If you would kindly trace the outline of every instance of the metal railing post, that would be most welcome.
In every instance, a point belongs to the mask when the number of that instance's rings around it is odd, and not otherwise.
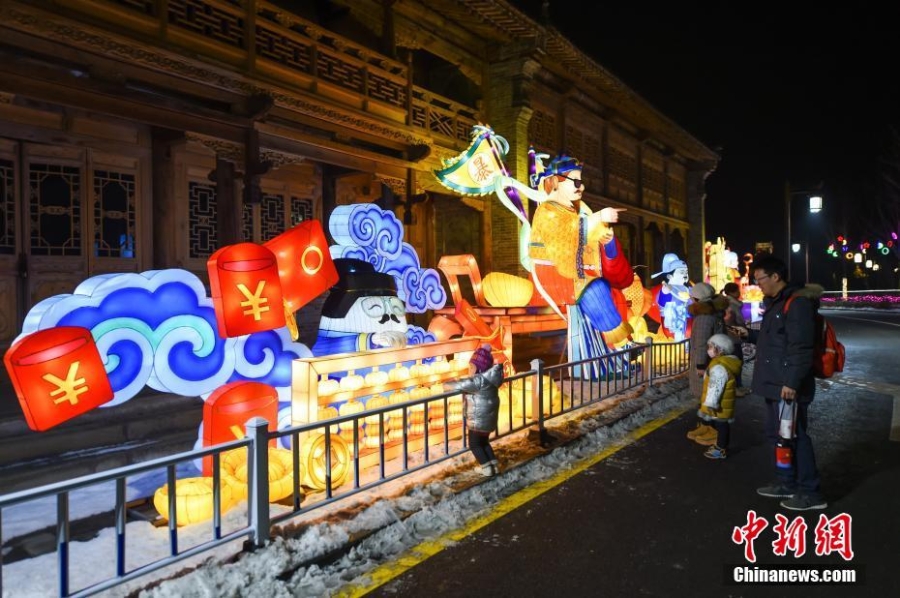
[[[249,482],[248,516],[252,534],[249,549],[262,548],[270,539],[268,460],[268,422],[264,418],[254,417],[245,424],[246,436],[252,440],[248,448]]]
[[[546,446],[551,442],[552,438],[545,428],[544,413],[544,395],[543,391],[544,361],[540,359],[535,359],[531,361],[531,369],[536,372],[534,380],[532,384],[532,420],[536,419],[538,436],[541,446]]]
[[[648,382],[648,387],[653,387],[653,377],[655,364],[654,363],[654,356],[653,341],[652,337],[646,337],[645,341],[646,343],[647,359],[645,359],[647,366],[647,372],[646,374]]]

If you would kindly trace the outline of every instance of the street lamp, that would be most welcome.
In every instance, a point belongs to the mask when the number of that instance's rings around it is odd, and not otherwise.
[[[821,195],[813,194],[804,190],[792,190],[789,182],[785,182],[785,214],[787,226],[786,235],[786,247],[790,247],[794,253],[799,252],[800,244],[791,244],[791,202],[794,196],[799,195],[807,197],[809,202],[809,213],[820,213],[823,207],[823,199]],[[805,268],[806,282],[809,283],[809,235],[807,226],[805,257]],[[788,253],[787,267],[788,265],[788,279],[791,280],[791,257]]]

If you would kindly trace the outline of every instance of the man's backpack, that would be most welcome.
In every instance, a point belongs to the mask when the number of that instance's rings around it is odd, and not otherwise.
[[[814,343],[813,362],[813,372],[815,377],[825,379],[830,378],[837,372],[842,372],[845,360],[845,346],[838,341],[833,327],[819,312],[816,307],[815,316],[815,322],[816,338]],[[786,314],[795,296],[791,296],[786,301],[782,312]]]

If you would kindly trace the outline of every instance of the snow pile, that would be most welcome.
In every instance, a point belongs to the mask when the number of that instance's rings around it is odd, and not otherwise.
[[[470,454],[456,457],[290,520],[268,547],[253,553],[241,553],[242,541],[235,541],[102,593],[107,596],[139,595],[147,598],[226,596],[327,596],[422,542],[443,537],[493,508],[499,501],[524,488],[547,479],[614,444],[640,425],[676,408],[688,408],[694,403],[683,377],[645,390],[635,389],[591,407],[548,421],[548,428],[559,440],[549,452],[523,432],[492,442],[505,470],[501,475],[486,481],[476,472]],[[116,547],[113,521],[91,541],[70,543],[70,590],[77,590],[114,575]],[[57,591],[55,552],[3,565],[3,598],[57,595]],[[129,570],[169,555],[168,530],[143,521],[132,521],[126,525],[126,563]],[[55,523],[55,504],[33,505],[33,512],[16,527],[40,529]],[[179,547],[181,551],[212,538],[211,523],[179,528]],[[241,528],[247,524],[246,502],[223,515],[223,535]],[[108,505],[83,506],[86,512],[102,512]],[[271,505],[273,514],[289,510],[285,506]],[[4,534],[14,519],[4,516]],[[96,492],[97,504],[110,498],[111,492],[102,499]],[[169,579],[174,571],[180,571],[180,577]]]
[[[442,537],[481,515],[502,499],[528,486],[545,480],[608,447],[642,424],[678,407],[688,407],[694,403],[683,379],[652,388],[630,401],[643,403],[643,408],[607,427],[597,418],[580,418],[574,413],[562,427],[573,423],[582,436],[541,456],[506,471],[501,475],[457,493],[453,487],[462,478],[474,479],[477,475],[468,464],[463,471],[437,479],[441,472],[427,471],[432,481],[414,486],[406,495],[374,501],[351,519],[310,525],[296,538],[277,538],[265,549],[245,556],[234,563],[211,560],[184,576],[161,584],[140,594],[148,598],[185,598],[215,595],[242,596],[322,596],[331,594],[388,560],[396,558],[420,543]],[[522,435],[496,442],[500,455],[513,454],[519,445],[535,445]],[[350,539],[370,533],[344,554],[324,564],[308,564],[346,546]],[[469,456],[455,460],[469,464]]]

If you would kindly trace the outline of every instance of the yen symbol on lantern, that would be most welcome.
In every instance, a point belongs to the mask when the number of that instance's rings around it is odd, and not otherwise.
[[[265,305],[269,299],[261,296],[266,282],[262,280],[258,282],[255,292],[251,294],[248,288],[242,282],[237,285],[238,289],[244,296],[247,300],[240,303],[240,307],[249,308],[242,313],[246,316],[251,314],[255,321],[260,321],[262,313],[269,311],[269,306]]]
[[[88,391],[89,389],[85,382],[85,378],[76,378],[78,369],[80,365],[80,361],[75,361],[69,367],[65,381],[52,374],[45,374],[42,378],[47,381],[56,386],[56,389],[49,393],[51,398],[60,395],[64,396],[54,399],[54,404],[58,404],[67,401],[72,405],[78,404],[78,396]]]

